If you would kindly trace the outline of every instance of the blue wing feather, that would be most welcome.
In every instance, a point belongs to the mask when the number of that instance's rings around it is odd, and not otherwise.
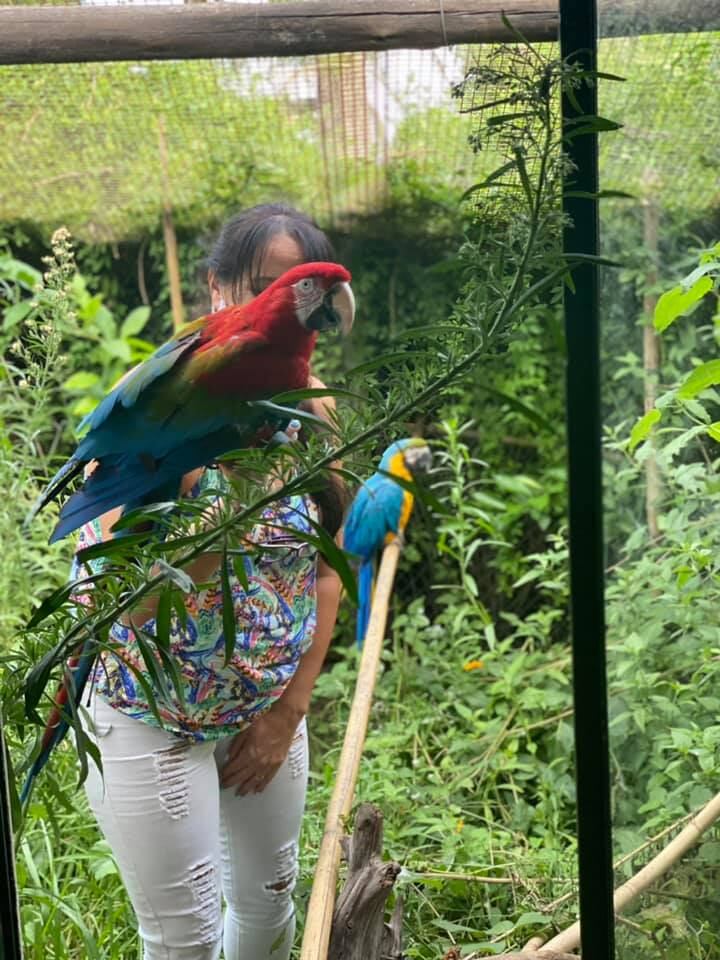
[[[362,649],[370,618],[373,580],[373,561],[372,557],[361,564],[358,581],[358,608],[356,626],[356,640],[358,648]]]
[[[374,474],[360,489],[352,504],[346,520],[344,531],[344,545],[348,551],[364,558],[371,556],[383,546],[386,535],[392,532],[398,532],[403,502],[403,489],[384,475]]]
[[[128,409],[136,403],[141,393],[162,376],[170,371],[178,361],[197,341],[202,333],[198,330],[189,335],[168,341],[157,349],[153,354],[137,367],[108,394],[95,409],[85,416],[79,426],[79,432],[86,429],[97,430],[108,418],[118,405]]]
[[[372,592],[374,557],[383,547],[387,533],[398,533],[402,511],[404,490],[385,475],[376,473],[362,485],[351,505],[344,527],[343,541],[345,550],[362,558],[358,583],[358,607],[356,627],[357,647],[362,648],[370,616]]]

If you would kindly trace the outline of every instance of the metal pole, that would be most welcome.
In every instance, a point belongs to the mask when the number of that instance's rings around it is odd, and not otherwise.
[[[7,767],[9,761],[2,729],[2,720],[0,716],[0,960],[22,960],[22,949],[19,919],[19,911],[15,870],[12,820],[10,810],[9,787]]]
[[[603,542],[598,267],[589,263],[574,272],[574,292],[565,288],[565,307],[567,350],[567,409],[573,673],[575,721],[580,918],[583,960],[611,960],[614,956],[613,883],[604,614],[604,546]],[[596,0],[560,0],[560,37],[562,57],[580,64],[589,71],[597,69],[597,21]],[[565,198],[565,210],[572,223],[565,229],[564,250],[597,256],[599,250],[598,204],[596,199]],[[598,147],[596,133],[576,137],[568,143],[568,152],[575,169],[569,176],[573,190],[598,194]],[[597,90],[594,82],[575,91],[583,115],[597,116]],[[578,115],[567,97],[562,99],[563,122]]]

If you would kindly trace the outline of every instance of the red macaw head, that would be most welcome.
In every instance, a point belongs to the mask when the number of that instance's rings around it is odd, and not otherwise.
[[[293,267],[276,280],[252,302],[253,309],[262,309],[261,305],[280,303],[291,308],[299,324],[309,332],[318,332],[337,328],[343,335],[348,334],[354,322],[355,304],[354,298],[349,282],[352,276],[342,265],[328,262],[309,262]]]

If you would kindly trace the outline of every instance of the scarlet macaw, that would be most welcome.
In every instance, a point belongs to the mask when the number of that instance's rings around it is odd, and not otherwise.
[[[73,455],[52,479],[31,512],[30,518],[51,500],[55,499],[91,460],[99,464],[80,489],[64,505],[50,542],[60,539],[84,523],[124,503],[126,511],[151,502],[176,499],[181,476],[231,450],[251,445],[265,432],[274,432],[294,412],[266,402],[277,393],[308,387],[310,358],[319,332],[336,327],[347,333],[355,317],[349,272],[339,264],[316,262],[293,267],[247,305],[231,306],[187,325],[122,380],[82,422],[79,429],[89,428]]]
[[[414,505],[414,496],[410,491],[393,480],[392,475],[410,482],[415,473],[428,470],[432,463],[431,451],[423,438],[407,438],[395,442],[386,449],[379,464],[379,470],[362,485],[351,504],[344,527],[344,549],[362,558],[359,573],[356,636],[358,647],[362,648],[369,620],[372,593],[374,558],[384,545],[396,537],[402,537]]]
[[[86,522],[124,503],[126,510],[154,501],[177,498],[181,476],[228,451],[250,445],[264,433],[271,434],[296,411],[262,401],[279,393],[308,387],[310,360],[319,331],[336,328],[347,334],[355,318],[349,271],[336,263],[312,262],[293,267],[247,305],[229,307],[187,325],[119,383],[81,423],[80,428],[90,428],[71,458],[55,475],[33,509],[31,517],[62,492],[91,460],[99,464],[80,489],[64,505],[50,542],[60,539]],[[89,639],[70,656],[43,735],[40,752],[29,772],[20,797],[26,802],[34,780],[69,727],[70,699],[79,704],[95,658],[96,644]]]

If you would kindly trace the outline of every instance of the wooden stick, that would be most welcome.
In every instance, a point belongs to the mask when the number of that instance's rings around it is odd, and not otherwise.
[[[720,817],[720,793],[718,793],[708,803],[664,849],[643,868],[625,883],[616,889],[614,896],[614,909],[617,915],[654,883],[672,866],[698,841],[703,833]],[[580,923],[578,921],[543,945],[542,950],[570,951],[576,949],[580,942]]]
[[[368,627],[364,643],[357,681],[336,776],[335,785],[328,809],[309,902],[300,960],[325,960],[329,943],[335,896],[336,882],[341,853],[341,839],[344,833],[344,821],[350,813],[366,734],[369,714],[383,643],[389,603],[400,551],[400,543],[396,541],[385,546],[377,578]]]
[[[169,165],[164,117],[160,116],[158,120],[158,136],[163,185],[163,230],[173,326],[176,331],[184,324],[184,314],[177,242],[172,213],[170,194]]]

